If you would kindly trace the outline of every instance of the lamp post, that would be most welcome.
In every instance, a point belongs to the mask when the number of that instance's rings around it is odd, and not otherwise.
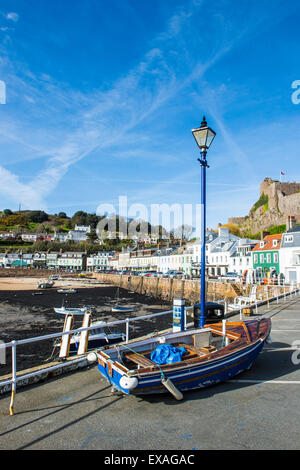
[[[200,150],[201,159],[198,160],[201,166],[201,291],[200,308],[201,310],[199,318],[199,327],[201,328],[205,325],[206,315],[206,304],[205,300],[206,296],[205,287],[205,279],[206,275],[205,270],[205,252],[206,230],[206,168],[209,168],[206,158],[207,152],[216,134],[207,124],[205,117],[203,117],[200,127],[192,130],[193,135]]]

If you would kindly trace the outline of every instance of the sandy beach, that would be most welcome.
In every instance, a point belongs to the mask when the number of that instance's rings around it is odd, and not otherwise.
[[[74,307],[93,306],[93,321],[101,320],[107,322],[124,319],[128,317],[135,317],[171,309],[170,305],[166,302],[124,290],[119,288],[119,303],[134,306],[134,311],[130,313],[114,313],[110,310],[116,303],[117,287],[102,283],[95,279],[63,276],[56,280],[54,286],[48,289],[37,289],[37,282],[47,278],[40,276],[11,276],[5,277],[0,277],[0,340],[6,343],[11,341],[40,336],[63,331],[64,318],[54,312],[54,307],[60,307],[63,303],[67,307]],[[55,356],[53,339],[18,346],[17,364],[18,370],[22,370],[45,363]],[[130,331],[130,338],[171,326],[171,315],[166,315],[153,320],[143,320],[131,324]],[[6,354],[6,364],[0,364],[0,376],[11,372],[11,367],[10,347]],[[56,289],[74,287],[77,293],[69,294],[58,293]],[[81,328],[82,318],[78,317],[75,322],[74,328]],[[110,332],[116,330],[125,332],[125,326],[121,325],[117,328],[109,328]]]
[[[0,277],[0,291],[17,290],[36,290],[38,282],[45,281],[52,275],[48,273],[48,277],[43,275],[39,276],[36,275],[32,276],[23,276],[13,277],[15,276]],[[54,283],[53,288],[78,287],[83,288],[103,285],[104,284],[91,277],[86,277],[59,275],[59,279],[53,281]]]

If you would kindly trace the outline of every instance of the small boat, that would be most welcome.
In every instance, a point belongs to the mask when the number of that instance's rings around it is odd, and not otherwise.
[[[69,314],[78,315],[83,315],[90,309],[86,307],[80,308],[69,308],[62,306],[63,307],[55,308],[54,309],[55,313],[59,314],[60,315],[65,315]]]
[[[117,304],[113,307],[112,308],[112,312],[122,313],[131,312],[135,309],[134,308],[130,306],[122,306],[118,304]],[[118,302],[119,300],[119,287],[118,287],[116,292],[115,301]]]
[[[259,320],[249,320],[237,322],[227,322],[225,334],[222,330],[222,324],[218,323],[206,325],[202,328],[195,328],[177,332],[172,331],[161,334],[153,335],[149,338],[116,347],[105,346],[102,350],[91,353],[89,357],[90,361],[97,361],[100,374],[112,385],[113,389],[128,395],[143,395],[164,393],[168,391],[178,400],[183,398],[182,392],[214,385],[232,378],[238,374],[250,368],[268,339],[271,328],[271,320],[263,318]]]
[[[67,293],[65,294],[72,293],[76,293],[77,291],[76,289],[72,288],[60,288],[62,289],[58,289],[57,292],[60,293]]]
[[[52,288],[54,284],[54,282],[52,281],[39,281],[37,284],[37,288],[39,289],[43,289]]]
[[[92,322],[90,326],[98,326],[98,328],[92,329],[89,334],[88,341],[88,346],[87,351],[95,350],[97,348],[118,343],[125,341],[125,334],[118,332],[111,333],[105,334],[104,328],[107,324],[103,321],[99,321],[97,322]],[[79,346],[80,338],[81,333],[76,333],[71,336],[69,353],[71,354],[77,352]],[[60,347],[61,342],[58,339],[55,343],[55,347]]]

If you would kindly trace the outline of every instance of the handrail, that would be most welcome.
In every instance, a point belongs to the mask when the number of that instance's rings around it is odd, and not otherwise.
[[[83,331],[91,330],[95,329],[99,329],[99,325],[95,325],[88,327],[84,328],[80,328],[63,332],[57,333],[41,336],[19,340],[14,340],[8,343],[0,343],[0,348],[11,347],[15,344],[18,345],[50,339],[56,338],[65,335],[69,335],[75,333],[79,333]],[[107,323],[102,326],[104,328],[109,327],[113,325],[123,324],[129,321],[134,321],[146,319],[165,314],[172,313],[173,309],[168,311],[160,312],[148,315],[143,315],[145,316],[127,318],[123,320],[119,320]],[[0,384],[1,386],[1,381]]]
[[[21,345],[39,341],[61,337],[65,335],[69,335],[99,328],[99,325],[94,325],[88,327],[65,331],[57,333],[19,340],[14,340],[8,343],[0,343],[0,349],[11,347],[12,349],[12,377],[11,379],[0,382],[0,386],[8,385],[11,384],[11,398],[9,410],[11,417],[14,413],[14,403],[17,383],[22,380],[41,374],[44,371],[50,371],[76,363],[80,362],[86,359],[86,357],[82,356],[72,361],[68,361],[55,366],[45,367],[45,369],[20,376],[17,376],[17,360],[16,351],[17,345]],[[151,318],[171,313],[174,310],[169,310],[167,311],[160,312],[137,317],[127,318],[123,320],[118,320],[104,324],[103,328],[112,326],[113,325],[126,324],[126,342],[129,342],[129,321],[136,321]]]

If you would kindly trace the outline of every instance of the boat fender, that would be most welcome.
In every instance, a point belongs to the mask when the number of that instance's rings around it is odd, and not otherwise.
[[[182,393],[178,390],[170,379],[165,377],[162,377],[161,379],[162,383],[173,396],[178,400],[182,400],[183,398],[183,397]]]
[[[90,353],[87,356],[88,363],[89,362],[96,362],[97,360],[97,354],[94,352]]]
[[[120,380],[120,386],[125,389],[127,390],[131,390],[137,387],[138,383],[138,379],[136,377],[132,377],[122,376]]]
[[[272,339],[270,335],[268,335],[267,339],[266,337],[266,342],[267,344],[271,344],[272,343]]]

